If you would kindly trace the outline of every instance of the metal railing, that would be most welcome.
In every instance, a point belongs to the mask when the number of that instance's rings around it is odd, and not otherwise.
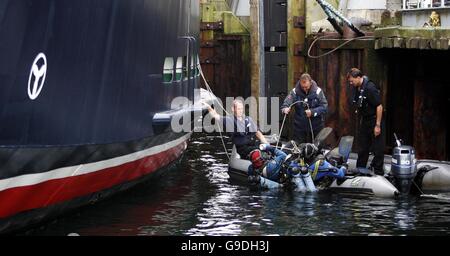
[[[450,7],[450,1],[448,0],[403,0],[403,2],[402,9],[406,10],[411,9],[422,9],[435,8]]]

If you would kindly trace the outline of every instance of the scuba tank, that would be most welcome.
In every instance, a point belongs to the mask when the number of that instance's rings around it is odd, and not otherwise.
[[[252,175],[248,177],[248,179],[249,183],[253,186],[256,186],[260,188],[267,189],[274,189],[282,187],[283,185],[279,183],[272,181],[259,175]]]
[[[292,161],[288,167],[288,171],[287,173],[291,178],[291,182],[295,184],[296,188],[295,187],[295,191],[305,193],[307,190],[305,183],[302,178],[300,170],[301,170],[301,168],[294,160],[293,163]]]
[[[292,181],[296,186],[295,191],[301,192],[303,193],[307,191],[306,187],[302,178],[300,174],[298,174],[293,176],[292,177]]]
[[[302,192],[316,192],[317,190],[315,186],[308,168],[303,159],[302,160],[301,158],[299,163],[292,162],[290,165],[289,173],[292,178],[292,182],[297,186],[296,190]]]
[[[261,188],[270,189],[281,188],[283,185],[274,181],[271,180],[260,176],[260,180],[259,178]]]
[[[308,170],[307,173],[303,174],[303,173],[301,174],[303,182],[305,183],[305,188],[306,186],[307,191],[312,192],[317,192],[317,190],[312,179],[311,175]]]

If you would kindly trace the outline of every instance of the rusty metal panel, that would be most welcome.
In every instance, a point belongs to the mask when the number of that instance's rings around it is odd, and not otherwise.
[[[327,122],[327,126],[332,127],[338,127],[339,114],[338,110],[339,104],[339,96],[338,89],[340,85],[339,80],[340,82],[340,77],[337,69],[339,61],[339,53],[334,53],[327,56],[325,67],[325,72],[323,81],[318,81],[319,85],[323,89],[328,101],[328,106]],[[334,134],[338,134],[336,130],[334,130]]]
[[[202,68],[202,70],[206,79],[208,83],[211,87],[215,87],[214,74],[214,65],[209,65],[201,64]],[[201,86],[204,88],[206,88],[205,84],[203,79],[201,79]]]
[[[212,67],[210,78],[213,83],[212,88],[216,95],[224,102],[225,102],[226,97],[236,97],[240,96],[244,98],[250,96],[250,82],[249,67],[243,62],[242,53],[242,40],[238,37],[232,37],[222,36],[217,38],[214,48],[201,48],[201,52],[207,49],[213,49],[213,57],[204,59],[205,63],[209,60]],[[203,61],[202,56],[200,61]]]
[[[406,76],[400,75],[407,70],[415,69],[415,65],[414,62],[406,62],[399,65],[389,65],[389,77],[391,85],[388,89],[389,93],[387,96],[387,104],[385,105],[387,141],[386,145],[389,151],[393,144],[393,133],[395,133],[408,145],[413,145],[413,137],[414,132],[413,125],[414,114],[413,116],[414,102],[414,89],[409,86],[414,84],[412,76]],[[398,60],[398,57],[394,58]]]
[[[305,16],[294,16],[293,19],[294,24],[294,28],[300,28],[304,29],[306,26],[306,20]]]
[[[374,51],[374,40],[370,41],[358,41],[351,43],[331,54],[318,59],[307,59],[307,70],[318,83],[324,91],[329,104],[329,113],[326,120],[326,125],[332,127],[335,131],[336,138],[345,135],[356,135],[359,128],[357,118],[351,105],[353,92],[346,80],[346,72],[353,67],[358,67],[374,81],[381,89],[385,123],[383,136],[386,143],[385,153],[390,153],[393,145],[393,133],[396,132],[406,144],[415,146],[418,158],[425,158],[443,160],[450,160],[450,136],[448,107],[450,103],[450,82],[447,65],[440,65],[440,60],[450,59],[450,52],[445,52],[393,50]],[[311,54],[315,56],[322,54],[338,46],[343,41],[334,39],[328,40],[323,38],[312,50]],[[357,150],[358,144],[356,137],[353,150]],[[313,38],[308,38],[307,45],[311,44]]]
[[[213,40],[203,40],[201,43],[200,47],[204,48],[213,47],[215,46],[215,41]]]
[[[204,31],[205,30],[223,30],[223,22],[219,21],[220,22],[201,22],[200,25],[200,30]]]
[[[355,67],[363,69],[365,58],[365,48],[361,46],[361,42],[356,42],[353,49],[351,44],[344,49],[335,52],[318,59],[308,59],[308,69],[313,79],[317,81],[318,85],[323,89],[329,104],[329,112],[326,119],[326,125],[334,129],[335,140],[342,136],[348,135],[352,135],[356,137],[358,126],[357,118],[351,106],[353,95],[353,89],[348,84],[346,78],[346,74],[350,68]],[[319,55],[329,51],[339,45],[342,41],[338,40],[325,40],[320,41],[318,45],[312,51],[312,55]],[[354,149],[358,147],[358,142],[355,137]],[[313,41],[310,38],[308,45]]]
[[[446,160],[446,142],[447,130],[445,129],[446,125],[446,116],[448,113],[442,103],[445,99],[443,92],[445,92],[445,85],[435,83],[432,89],[430,89],[425,80],[416,80],[414,86],[415,93],[414,102],[414,111],[415,115],[414,122],[414,145],[416,152],[418,158],[426,158],[431,156],[435,159],[442,160]]]
[[[414,50],[386,50],[383,54],[389,57],[388,64],[390,70],[389,75],[387,115],[387,126],[388,135],[387,142],[391,142],[394,131],[404,140],[405,144],[411,145],[416,148],[416,153],[418,158],[424,158],[442,160],[450,160],[449,125],[449,117],[448,110],[450,90],[450,79],[448,75],[447,65],[439,65],[440,60],[448,59],[450,56],[450,52],[438,52]]]
[[[295,43],[293,52],[294,56],[301,56],[305,54],[306,56],[306,53],[304,53],[305,49],[305,48],[304,44],[296,44]]]
[[[208,47],[201,47],[200,50],[199,54],[200,62],[204,75],[210,86],[214,86],[215,83],[214,78],[214,64],[209,61],[210,60],[215,57],[214,56],[214,48]],[[202,85],[204,89],[205,87],[204,82],[202,78],[201,80],[201,87]]]

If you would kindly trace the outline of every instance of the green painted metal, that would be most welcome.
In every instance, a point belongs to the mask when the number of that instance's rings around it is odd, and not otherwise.
[[[231,12],[229,7],[225,0],[210,0],[206,3],[202,3],[201,6],[202,13],[201,14],[201,18],[202,22],[223,22],[224,27],[223,32],[226,35],[249,35],[249,29],[244,25],[242,21]]]
[[[222,14],[222,18],[224,26],[224,34],[231,35],[249,35],[249,31],[247,27],[241,22],[239,18],[238,18],[231,12],[223,12]]]

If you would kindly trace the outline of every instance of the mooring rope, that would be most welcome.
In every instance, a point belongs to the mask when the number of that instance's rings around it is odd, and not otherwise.
[[[228,115],[230,115],[223,106],[214,94],[207,81],[202,70],[201,65],[199,65],[199,70],[205,84],[208,92],[209,92],[211,98],[216,101],[222,110]],[[223,137],[222,131],[218,122],[216,122],[216,124],[218,127],[219,132],[222,144],[223,147],[227,157],[230,161],[230,156],[227,150],[225,142]]]

